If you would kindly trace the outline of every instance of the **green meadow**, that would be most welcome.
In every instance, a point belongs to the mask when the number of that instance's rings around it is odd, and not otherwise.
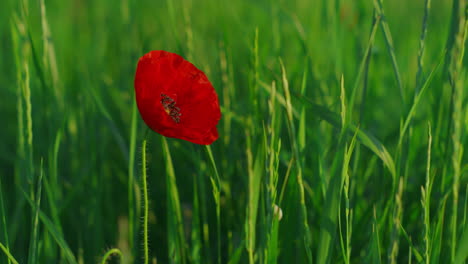
[[[340,263],[468,263],[468,58],[464,55],[468,30],[468,0],[260,0],[256,1],[176,0],[1,0],[0,9],[0,264],[177,263],[213,264]],[[178,139],[166,138],[148,129],[140,116],[135,102],[134,79],[138,58],[153,49],[178,53],[206,73],[218,94],[222,115],[218,128],[220,138],[208,147]]]

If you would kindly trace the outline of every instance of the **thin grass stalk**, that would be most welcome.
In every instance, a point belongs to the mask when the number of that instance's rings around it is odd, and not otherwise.
[[[427,29],[429,14],[431,4],[431,0],[425,0],[425,8],[424,13],[420,38],[419,42],[418,59],[418,68],[416,76],[415,95],[415,99],[419,91],[420,87],[422,83],[423,68],[424,62],[424,56],[426,37],[427,33]]]
[[[381,15],[377,15],[377,12],[374,8],[374,14],[371,29],[371,30],[367,46],[363,57],[360,63],[359,69],[357,74],[356,79],[354,82],[353,89],[351,93],[350,99],[348,104],[349,106],[350,111],[348,111],[349,115],[351,115],[351,114],[354,109],[355,99],[356,95],[361,79],[362,74],[367,71],[366,66],[367,61],[370,56],[371,56],[371,52],[373,47],[376,33],[381,19]]]
[[[254,216],[252,215],[256,215],[256,210],[252,201],[253,193],[253,177],[254,179],[253,172],[253,160],[250,139],[249,134],[246,130],[246,144],[247,142],[246,152],[248,167],[248,173],[249,177],[248,182],[248,197],[249,197],[247,209],[247,217],[245,225],[246,231],[246,249],[248,254],[249,264],[254,264],[255,262],[254,254],[255,248],[255,220],[253,220]]]
[[[128,198],[128,206],[129,212],[128,221],[129,247],[131,252],[134,252],[135,228],[135,214],[136,216],[135,207],[135,195],[134,191],[135,183],[135,158],[137,126],[137,113],[136,100],[134,100],[132,106],[132,110],[131,121],[129,150],[128,171],[128,180],[127,184]]]
[[[379,224],[377,220],[377,214],[375,205],[374,204],[373,211],[372,231],[373,235],[372,239],[373,241],[371,253],[373,256],[372,262],[378,264],[382,263],[381,262],[381,254],[382,256],[380,243],[379,228]]]
[[[459,194],[461,173],[461,165],[464,148],[463,149],[462,137],[463,131],[462,124],[463,120],[462,118],[463,114],[462,112],[463,90],[466,88],[462,88],[463,86],[462,81],[456,81],[458,82],[456,90],[458,90],[454,94],[454,103],[455,105],[453,113],[453,131],[452,135],[453,149],[452,157],[453,175],[453,184],[452,188],[453,198],[453,203],[451,224],[452,228],[451,251],[451,259],[454,260],[455,258],[455,250],[457,246],[458,235],[459,229],[458,231],[459,226],[457,225],[458,211]]]
[[[462,136],[464,127],[462,126],[463,118],[464,82],[465,78],[462,74],[463,68],[462,62],[464,53],[464,47],[467,33],[468,25],[466,21],[466,10],[467,8],[465,0],[454,0],[452,8],[452,20],[450,33],[448,42],[449,56],[448,72],[449,76],[449,82],[452,88],[451,101],[451,107],[448,130],[452,129],[451,140],[452,138],[452,162],[453,176],[452,193],[453,197],[451,221],[451,240],[450,244],[451,252],[451,261],[454,261],[456,252],[458,227],[457,223],[458,213],[459,188],[460,184],[461,168],[461,162],[463,153]]]
[[[258,46],[259,38],[259,31],[258,26],[255,30],[255,34],[253,46],[253,77],[251,89],[249,89],[250,93],[250,102],[252,102],[252,106],[254,115],[253,115],[256,120],[259,116],[259,103],[258,99],[259,95],[259,44]],[[253,134],[256,134],[256,127],[252,125],[252,130]]]
[[[3,240],[5,244],[5,248],[7,252],[9,249],[9,244],[8,233],[6,228],[7,226],[5,210],[3,196],[3,190],[1,178],[0,179],[0,205],[1,223],[3,235]],[[11,262],[10,258],[7,258],[8,264],[11,264]]]
[[[425,245],[424,249],[425,249],[424,253],[425,261],[428,264],[430,263],[431,238],[430,213],[431,191],[432,185],[430,173],[431,167],[431,155],[432,137],[431,126],[429,122],[428,127],[428,140],[427,159],[426,172],[425,185],[422,189],[422,202],[424,213],[424,241]]]
[[[428,76],[423,83],[420,91],[415,98],[413,103],[411,106],[407,116],[400,131],[400,136],[398,142],[397,149],[401,149],[402,144],[404,139],[406,139],[406,132],[410,126],[414,115],[423,95],[431,83],[435,74],[439,68],[440,64],[441,65],[444,53],[442,53],[440,57],[439,61],[436,66],[432,69]]]
[[[201,251],[203,246],[202,242],[200,224],[200,207],[198,185],[197,175],[194,173],[193,182],[194,182],[193,187],[193,215],[191,233],[192,248],[191,253],[191,257],[194,264],[200,264],[202,260]]]
[[[278,254],[277,250],[278,240],[278,225],[279,221],[278,217],[275,217],[275,208],[280,208],[276,205],[277,195],[278,171],[279,160],[278,157],[281,145],[281,139],[277,140],[275,126],[276,128],[276,118],[275,100],[276,86],[273,80],[271,87],[271,95],[268,101],[268,106],[270,114],[267,126],[264,125],[263,130],[266,152],[265,150],[266,158],[266,167],[267,169],[264,183],[265,189],[266,225],[267,232],[264,263],[272,264],[277,263]]]
[[[147,181],[147,162],[146,155],[147,141],[148,140],[144,139],[142,145],[142,182],[144,206],[143,211],[144,211],[143,218],[143,246],[144,260],[144,264],[148,264],[149,262],[149,257],[148,234],[148,217],[149,207]]]
[[[23,48],[24,44],[23,41],[25,37],[25,31],[23,22],[17,16],[13,16],[13,18],[10,23],[11,25],[12,42],[14,49],[14,53],[16,68],[16,82],[17,90],[16,88],[17,110],[17,134],[18,132],[17,141],[17,151],[18,161],[23,161],[25,158],[25,142],[24,119],[23,92],[22,86],[23,78],[23,69],[21,65],[22,57],[26,55],[24,53],[25,49]],[[22,175],[23,168],[21,169],[22,166],[18,163],[15,167],[17,176],[18,174]]]
[[[32,111],[31,92],[30,81],[29,62],[32,45],[31,44],[31,40],[28,35],[29,29],[28,20],[29,16],[28,11],[28,2],[24,0],[20,2],[20,16],[16,20],[17,31],[19,39],[20,49],[16,52],[20,52],[17,56],[17,65],[19,72],[18,74],[21,90],[22,99],[24,103],[25,117],[25,132],[24,136],[25,152],[25,156],[27,164],[27,180],[30,186],[30,194],[33,199],[34,190],[32,186],[34,166],[33,159],[33,128]]]
[[[391,242],[389,250],[388,261],[389,263],[396,264],[399,251],[399,241],[401,221],[403,212],[403,208],[402,199],[404,188],[404,178],[400,177],[397,194],[396,192],[395,197],[395,206],[392,221],[393,230],[391,236]]]
[[[169,254],[169,260],[175,263],[186,263],[186,245],[184,235],[184,229],[182,219],[182,214],[174,168],[170,151],[169,146],[165,137],[162,137],[163,152],[164,154],[166,165],[166,180],[168,195],[168,218]]]
[[[467,224],[467,220],[468,202],[468,182],[465,188],[465,195],[464,210],[462,224],[463,228],[463,232],[467,232],[466,231],[468,227]]]
[[[191,19],[190,14],[190,10],[192,3],[191,1],[185,1],[182,10],[185,27],[186,44],[187,52],[186,50],[187,58],[189,61],[193,61],[194,48],[193,39],[193,32]]]
[[[371,51],[373,47],[373,42],[374,41],[369,41],[369,51],[366,53],[364,65],[363,89],[362,93],[361,104],[359,115],[359,119],[358,124],[361,125],[365,111],[366,107],[365,108],[366,104],[367,93],[369,78],[369,68],[371,61]],[[371,26],[370,38],[373,40],[377,27],[380,18],[377,14],[375,9],[374,7],[373,13],[372,28]]]
[[[23,62],[24,75],[23,77],[24,79],[22,87],[23,91],[23,99],[25,103],[26,125],[26,141],[27,151],[28,171],[27,175],[30,183],[31,184],[33,180],[33,173],[34,169],[33,160],[33,129],[32,110],[31,93],[30,84],[29,65],[26,59]]]
[[[289,131],[291,139],[291,147],[295,157],[294,157],[296,164],[296,175],[298,187],[300,203],[301,214],[300,218],[302,223],[303,237],[305,246],[305,250],[307,257],[309,263],[311,263],[313,258],[311,248],[311,233],[308,222],[307,215],[307,210],[305,202],[305,198],[303,178],[302,173],[302,167],[296,135],[296,131],[294,121],[293,112],[293,108],[291,103],[291,99],[288,80],[287,79],[286,71],[283,63],[280,58],[280,63],[282,75],[283,87],[284,92],[284,96],[286,103],[286,112],[288,117]]]
[[[200,200],[200,211],[201,227],[202,227],[201,231],[203,246],[203,251],[205,259],[211,259],[211,249],[210,234],[210,230],[208,220],[209,220],[208,213],[208,209],[209,205],[207,196],[208,192],[206,185],[205,176],[204,178],[201,173],[197,178],[198,192]],[[200,166],[204,166],[203,162]]]
[[[216,206],[216,213],[217,233],[217,258],[218,264],[221,264],[221,209],[220,198],[221,189],[220,191],[221,185],[221,183],[220,178],[214,158],[212,152],[210,145],[206,145],[205,148],[207,153],[214,172],[214,178],[212,173],[211,175],[210,173],[210,179],[212,184],[213,190],[213,194]]]
[[[345,229],[346,227],[345,239],[343,240],[341,221],[341,202],[339,203],[338,212],[338,224],[340,236],[340,240],[344,262],[344,263],[349,264],[351,260],[351,246],[352,224],[352,219],[353,211],[350,207],[350,183],[349,168],[349,164],[351,160],[353,151],[356,143],[357,131],[356,131],[349,146],[346,144],[344,153],[342,170],[341,173],[341,184],[342,188],[340,190],[340,199],[342,192],[344,194],[345,206]]]
[[[391,58],[393,68],[395,77],[397,79],[397,83],[399,88],[400,95],[402,100],[402,103],[405,104],[406,100],[400,73],[396,57],[393,41],[389,26],[384,13],[383,4],[383,0],[374,0],[374,5],[380,17],[381,17],[380,24],[383,31],[388,51]]]
[[[223,105],[225,109],[228,113],[231,112],[231,98],[230,93],[232,80],[230,80],[228,70],[228,63],[227,59],[225,43],[222,41],[220,41],[219,48],[219,58],[220,62],[221,76],[223,91],[222,95],[223,101]],[[226,146],[229,145],[230,139],[230,133],[226,133],[231,130],[231,121],[232,117],[231,114],[226,114],[222,113],[224,114],[223,119],[223,127],[225,132],[223,136],[223,141]]]
[[[246,219],[245,225],[246,233],[246,247],[248,254],[249,264],[254,264],[255,262],[256,233],[256,227],[258,207],[259,185],[260,179],[255,173],[255,164],[252,152],[251,141],[249,132],[246,132],[246,151],[248,167],[248,201]]]
[[[35,192],[35,206],[33,209],[33,214],[32,231],[31,235],[29,252],[28,263],[34,264],[38,262],[38,243],[39,239],[38,235],[39,231],[39,214],[41,202],[43,171],[43,161],[41,158],[40,170],[37,184],[37,188]]]
[[[59,77],[57,64],[55,50],[49,25],[47,18],[46,10],[46,6],[44,0],[40,0],[41,25],[42,29],[43,37],[42,39],[43,43],[43,56],[42,60],[44,68],[49,74],[52,80],[51,86],[53,86],[56,99],[56,102],[62,110],[63,106],[63,103],[61,91],[59,85]]]

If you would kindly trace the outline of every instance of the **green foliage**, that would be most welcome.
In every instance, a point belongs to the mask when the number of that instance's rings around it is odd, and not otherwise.
[[[464,55],[468,32],[467,1],[298,0],[222,1],[209,0],[113,1],[5,0],[0,7],[0,116],[4,124],[0,132],[0,263],[225,263],[406,263],[466,263],[468,240],[467,214],[468,208],[468,94],[467,59]],[[218,126],[220,138],[208,148],[161,136],[149,130],[139,116],[134,99],[133,79],[138,58],[148,51],[161,49],[179,53],[205,72],[218,93],[223,116]]]

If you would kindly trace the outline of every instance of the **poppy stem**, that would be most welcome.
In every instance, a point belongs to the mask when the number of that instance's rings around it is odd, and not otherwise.
[[[147,183],[146,160],[146,147],[147,143],[146,136],[145,134],[145,139],[143,140],[142,147],[142,170],[143,176],[142,174],[143,188],[144,207],[143,228],[143,234],[144,238],[143,242],[144,250],[144,264],[148,264],[149,259],[148,238],[148,213],[149,209],[148,202]]]

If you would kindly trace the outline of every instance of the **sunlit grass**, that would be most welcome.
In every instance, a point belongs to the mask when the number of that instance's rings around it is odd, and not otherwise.
[[[465,263],[468,252],[467,214],[468,210],[468,109],[466,41],[468,26],[465,11],[467,0],[440,1],[324,0],[277,1],[273,0],[224,2],[211,0],[143,1],[110,1],[6,0],[0,9],[0,114],[4,125],[0,132],[0,263],[272,263]],[[133,79],[138,58],[148,51],[161,49],[180,54],[206,73],[219,95],[222,117],[218,126],[220,139],[207,148],[176,139],[165,138],[149,130],[140,118],[134,100]]]

